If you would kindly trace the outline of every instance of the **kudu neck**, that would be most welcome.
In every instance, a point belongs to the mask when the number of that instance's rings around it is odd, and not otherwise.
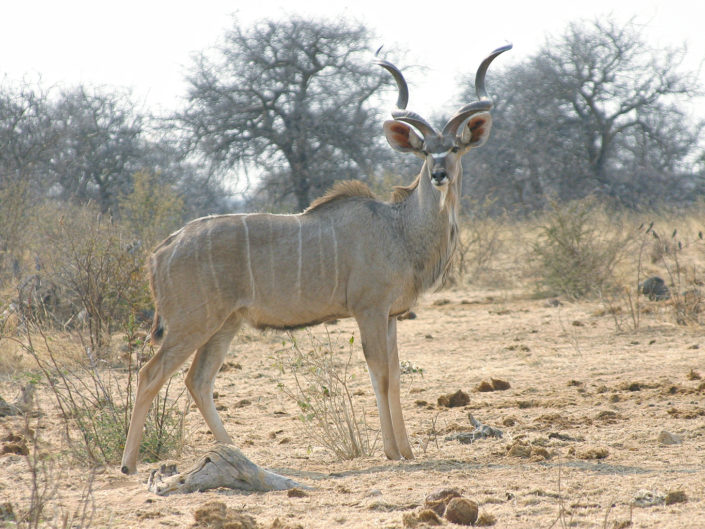
[[[457,229],[457,212],[459,200],[461,174],[446,186],[440,188],[433,185],[425,165],[420,175],[418,184],[413,193],[408,197],[404,211],[405,218],[403,222],[410,243],[409,248],[416,272],[415,282],[419,293],[434,287],[446,272],[456,245]]]
[[[425,163],[419,176],[419,182],[417,187],[411,198],[414,203],[414,213],[419,215],[418,220],[427,225],[433,223],[433,219],[438,219],[445,223],[449,214],[453,220],[457,213],[462,182],[462,167],[459,166],[459,172],[452,182],[442,187],[435,186],[431,181],[428,165]]]

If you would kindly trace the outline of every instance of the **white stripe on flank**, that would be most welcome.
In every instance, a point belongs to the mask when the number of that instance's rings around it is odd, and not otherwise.
[[[252,266],[250,248],[250,243],[249,232],[245,216],[241,217],[243,226],[245,231],[245,247],[247,258],[248,269],[251,286],[251,292],[252,302],[254,302],[256,293],[255,288],[255,283]]]
[[[322,223],[318,222],[318,234],[319,256],[319,277],[324,277],[324,262],[323,257],[324,253],[323,238],[323,234]]]
[[[330,298],[329,299],[329,303],[333,302],[337,289],[339,278],[338,251],[337,239],[335,231],[334,221],[331,218],[331,230],[333,246],[334,268],[334,283]]]
[[[298,267],[296,288],[297,288],[298,299],[301,299],[302,295],[302,287],[301,283],[302,279],[303,253],[302,242],[302,224],[300,216],[295,216],[299,226],[298,237]]]
[[[270,288],[269,295],[277,291],[275,287],[276,279],[275,269],[274,246],[274,233],[272,221],[272,216],[267,216],[269,227],[269,245],[268,243],[269,251],[269,260],[270,272],[269,276],[270,282]]]
[[[180,246],[183,234],[183,227],[178,233],[175,239],[173,249],[168,259],[166,265],[166,269],[167,281],[172,287],[173,285],[171,274],[171,270],[172,262],[174,258],[176,253]]]
[[[196,264],[196,270],[198,270],[195,274],[197,284],[200,294],[203,299],[209,299],[207,286],[204,275],[200,272],[201,258],[201,249],[199,244],[194,245],[194,260]],[[207,303],[205,307],[206,311],[206,319],[210,321],[210,314],[211,304]]]
[[[216,296],[220,294],[220,284],[219,279],[214,266],[213,256],[212,239],[212,230],[214,223],[212,220],[209,224],[206,238],[207,242],[208,260],[212,278],[217,292]]]

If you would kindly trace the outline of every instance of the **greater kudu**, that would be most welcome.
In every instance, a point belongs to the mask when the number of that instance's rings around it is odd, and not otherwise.
[[[153,340],[163,333],[162,343],[154,357],[142,368],[122,461],[122,472],[134,473],[146,414],[156,394],[171,374],[196,352],[185,383],[217,442],[232,443],[215,408],[212,395],[214,380],[239,325],[245,321],[258,328],[293,328],[350,316],[356,319],[378,406],[385,454],[389,459],[413,458],[400,406],[400,373],[396,334],[396,316],[409,310],[421,293],[436,284],[449,267],[457,236],[457,217],[462,177],[461,156],[484,143],[490,131],[492,106],[484,87],[484,77],[491,60],[512,46],[499,48],[483,61],[476,74],[478,101],[462,107],[439,133],[418,114],[405,110],[409,92],[401,72],[389,62],[377,61],[394,76],[399,93],[394,119],[384,123],[385,136],[393,149],[412,153],[424,160],[421,172],[410,186],[396,189],[391,202],[378,201],[365,185],[354,181],[339,183],[302,213],[294,215],[244,214],[210,216],[194,220],[162,242],[154,251],[148,264],[156,310]]]

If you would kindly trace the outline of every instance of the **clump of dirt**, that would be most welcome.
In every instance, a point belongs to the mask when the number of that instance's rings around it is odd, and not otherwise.
[[[496,517],[489,513],[483,512],[479,516],[474,525],[479,526],[485,527],[492,526],[496,523]]]
[[[304,490],[297,488],[292,488],[287,491],[287,495],[288,497],[292,497],[299,498],[306,497],[309,495]]]
[[[677,503],[684,503],[688,501],[687,496],[685,492],[681,490],[674,490],[676,491],[671,491],[666,494],[665,501],[665,505],[669,505]]]
[[[582,451],[577,454],[580,459],[591,460],[598,460],[608,458],[609,452],[606,448],[602,447],[593,447]]]
[[[675,418],[690,419],[694,419],[705,415],[705,409],[697,407],[684,408],[680,409],[674,407],[669,409],[667,413],[671,416]]]
[[[533,461],[540,461],[552,458],[550,452],[545,448],[541,446],[535,446],[523,440],[519,439],[512,444],[506,447],[507,455],[513,457],[529,459],[529,458]]]
[[[453,408],[451,407],[461,407],[469,404],[470,400],[469,395],[461,390],[459,390],[454,393],[445,394],[438,397],[438,406]]]
[[[203,505],[194,511],[194,518],[196,523],[192,526],[193,528],[216,529],[258,529],[258,525],[255,519],[247,514],[241,513],[227,507],[223,502],[217,501],[211,501]]]
[[[476,389],[478,392],[482,392],[501,391],[509,389],[512,385],[507,381],[499,379],[491,378],[489,382],[483,381],[478,385]]]
[[[0,450],[0,454],[5,454],[28,455],[29,451],[27,441],[23,435],[19,435],[11,432],[0,441],[3,443]]]
[[[268,529],[304,529],[304,525],[297,523],[293,523],[281,522],[277,517]],[[225,528],[228,529],[230,528]]]
[[[442,521],[436,512],[430,509],[424,509],[417,513],[407,513],[403,515],[402,520],[403,526],[407,528],[413,529],[418,527],[442,525]]]
[[[490,383],[486,381],[482,381],[476,388],[476,391],[481,392],[489,392],[494,391],[494,387]]]
[[[478,517],[478,506],[476,502],[461,497],[451,499],[446,508],[445,517],[450,522],[462,525],[473,525]]]
[[[686,377],[689,380],[700,380],[702,377],[699,373],[692,368],[691,368],[689,372]]]

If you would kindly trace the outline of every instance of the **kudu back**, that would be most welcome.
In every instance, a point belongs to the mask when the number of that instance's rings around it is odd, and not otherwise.
[[[352,181],[339,183],[304,212],[296,215],[240,214],[211,216],[194,220],[162,242],[152,253],[148,265],[156,311],[153,338],[163,334],[159,350],[141,370],[122,462],[122,472],[134,474],[146,414],[156,394],[173,372],[196,352],[186,378],[187,387],[217,442],[233,443],[216,410],[212,396],[215,377],[223,362],[229,345],[243,321],[259,328],[294,328],[349,316],[356,319],[378,406],[385,454],[389,459],[413,458],[400,406],[400,372],[396,336],[396,316],[409,310],[421,293],[436,284],[448,268],[455,247],[462,176],[461,157],[486,141],[491,125],[491,103],[483,86],[487,67],[496,56],[511,48],[510,44],[496,50],[481,63],[476,75],[476,88],[479,100],[461,108],[439,133],[419,115],[406,109],[409,91],[401,72],[389,62],[377,61],[396,79],[399,95],[393,119],[384,123],[385,136],[393,149],[414,154],[423,160],[422,170],[410,186],[396,189],[391,202],[378,201],[364,184]]]

